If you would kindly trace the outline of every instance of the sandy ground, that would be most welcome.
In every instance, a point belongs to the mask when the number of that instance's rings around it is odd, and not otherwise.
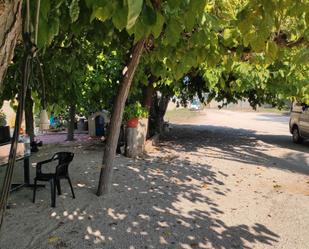
[[[62,182],[63,195],[57,197],[57,208],[51,208],[49,186],[38,191],[36,204],[31,203],[32,189],[25,189],[12,193],[10,199],[11,207],[8,211],[1,234],[0,249],[21,249],[72,248],[76,249],[123,248],[131,249],[148,248],[216,248],[220,249],[239,248],[283,248],[304,249],[309,248],[309,142],[299,145],[292,144],[288,129],[288,117],[275,114],[205,110],[199,116],[177,125],[177,118],[172,128],[157,148],[153,148],[145,157],[133,161],[122,156],[117,156],[113,181],[113,192],[107,197],[97,197],[95,194],[103,149],[100,143],[86,140],[58,145],[47,145],[37,154],[30,159],[33,163],[49,157],[56,151],[66,150],[75,152],[75,158],[71,166],[71,175],[77,198],[72,200],[67,182]]]

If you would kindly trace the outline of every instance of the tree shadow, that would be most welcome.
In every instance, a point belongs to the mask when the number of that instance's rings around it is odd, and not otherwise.
[[[225,159],[225,160],[238,162],[246,164],[259,165],[309,175],[308,157],[309,149],[309,141],[306,141],[302,144],[296,144],[292,143],[290,136],[284,135],[280,135],[258,134],[252,130],[231,128],[218,126],[206,125],[173,125],[173,130],[163,138],[163,143],[168,146],[172,145],[183,152],[193,152],[198,155],[210,158]],[[287,152],[280,157],[271,154],[273,149],[287,149]],[[206,149],[202,153],[197,152],[202,149]],[[160,148],[164,150],[164,146]]]
[[[82,148],[71,148],[75,153],[71,174],[76,194],[77,200],[71,200],[68,186],[64,186],[63,190],[64,194],[57,198],[57,208],[52,209],[49,202],[50,198],[48,189],[39,190],[37,195],[40,200],[35,204],[30,203],[31,191],[20,191],[11,197],[11,202],[16,203],[15,207],[9,210],[2,233],[3,237],[0,243],[2,249],[17,248],[98,248],[153,248],[215,248],[219,249],[240,248],[251,248],[258,245],[266,245],[275,246],[280,237],[261,223],[228,225],[219,218],[224,214],[216,199],[225,198],[230,191],[221,178],[229,176],[222,172],[214,172],[210,166],[202,160],[198,162],[193,162],[174,153],[181,147],[184,152],[190,149],[194,149],[198,152],[198,146],[206,146],[206,142],[192,148],[196,142],[189,140],[173,140],[173,134],[163,142],[161,149],[163,153],[153,154],[144,158],[133,160],[118,156],[116,160],[112,193],[106,197],[97,197],[93,193],[97,185],[99,169],[98,165],[101,160],[101,150],[95,151],[86,151]],[[57,148],[49,148],[48,154],[52,154]],[[203,141],[202,137],[195,137]],[[47,158],[51,155],[43,155]]]

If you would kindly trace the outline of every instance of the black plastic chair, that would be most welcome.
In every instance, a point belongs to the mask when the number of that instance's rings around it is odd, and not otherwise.
[[[34,178],[33,201],[34,204],[35,202],[37,183],[37,181],[49,181],[51,186],[51,206],[55,208],[56,198],[56,188],[57,186],[58,195],[61,195],[61,191],[60,180],[63,179],[67,179],[69,183],[71,190],[73,198],[75,198],[75,196],[71,181],[69,175],[68,169],[69,165],[73,159],[74,155],[74,153],[68,152],[59,152],[55,154],[54,154],[52,158],[41,162],[38,162],[36,166],[36,177]],[[42,173],[42,165],[45,164],[52,162],[58,160],[58,166],[57,164],[56,169],[55,173]]]

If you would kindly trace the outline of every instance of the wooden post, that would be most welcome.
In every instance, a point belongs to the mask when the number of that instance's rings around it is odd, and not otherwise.
[[[27,90],[25,102],[25,116],[26,132],[27,134],[30,138],[30,142],[33,142],[35,137],[34,130],[34,126],[33,109],[33,102],[31,94],[31,88],[28,88]]]

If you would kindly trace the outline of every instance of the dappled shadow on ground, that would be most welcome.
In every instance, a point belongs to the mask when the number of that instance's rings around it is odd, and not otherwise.
[[[160,149],[164,150],[164,143],[168,146],[172,145],[180,151],[194,153],[202,157],[213,158],[249,164],[275,168],[303,174],[309,174],[308,156],[309,150],[309,142],[307,141],[300,145],[292,143],[290,136],[280,135],[257,134],[254,130],[240,129],[208,125],[173,125],[173,130],[163,138],[163,144]],[[272,155],[272,150],[277,148],[287,149],[287,152],[280,157]]]
[[[97,184],[101,155],[100,150],[85,150],[81,147],[72,148],[76,155],[72,166],[71,173],[77,197],[76,201],[71,199],[68,186],[63,183],[63,195],[57,198],[57,208],[53,209],[49,207],[49,189],[42,189],[38,191],[38,201],[35,205],[30,202],[31,196],[31,191],[22,190],[12,196],[11,202],[17,205],[9,211],[3,231],[4,236],[0,243],[1,249],[18,248],[98,248],[154,248],[214,248],[219,249],[242,248],[251,248],[261,245],[275,246],[280,237],[261,223],[249,224],[237,224],[231,225],[224,223],[220,217],[225,214],[216,202],[217,198],[224,198],[231,191],[221,179],[228,176],[222,172],[216,172],[201,159],[198,163],[190,161],[180,154],[191,149],[197,153],[200,146],[207,146],[207,139],[202,143],[204,137],[186,133],[188,137],[175,140],[173,132],[162,145],[165,152],[148,156],[142,159],[130,160],[123,157],[118,157],[115,169],[112,194],[105,198],[95,196],[94,192]],[[200,144],[193,143],[191,139],[200,139]],[[49,148],[51,153],[60,148]],[[247,145],[252,141],[248,138]],[[221,148],[226,150],[230,148]]]

